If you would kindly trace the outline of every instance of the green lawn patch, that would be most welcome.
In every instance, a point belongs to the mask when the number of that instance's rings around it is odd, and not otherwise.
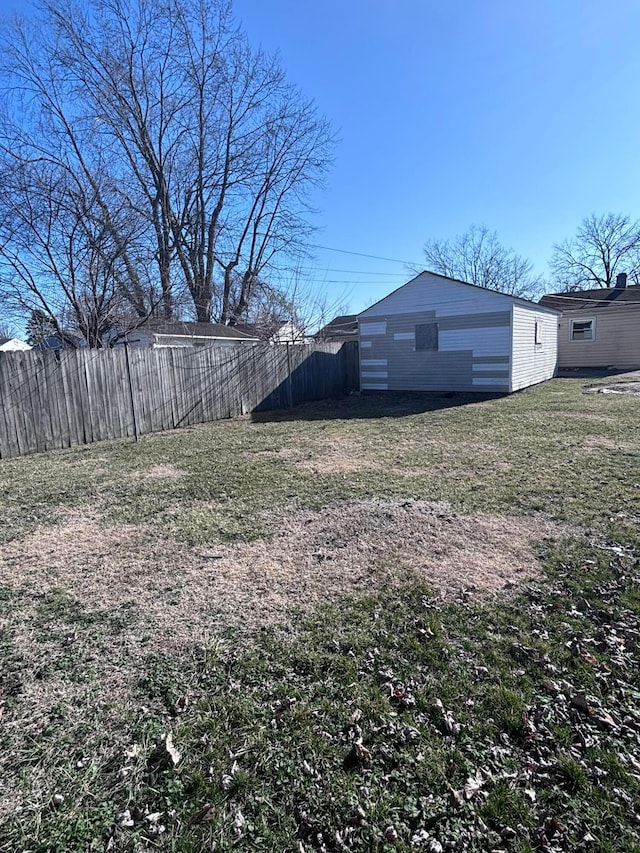
[[[350,398],[259,421],[241,420],[161,435],[3,462],[0,471],[6,502],[0,539],[0,851],[36,853],[247,850],[336,851],[640,851],[640,586],[638,399],[584,393],[578,380],[561,380],[507,398],[455,405],[449,400]],[[558,533],[535,546],[540,568],[500,591],[471,590],[453,582],[444,591],[399,553],[376,556],[375,529],[355,531],[372,570],[358,588],[342,589],[335,579],[340,556],[353,543],[354,506],[363,506],[389,538],[405,504],[409,513],[418,501],[445,508],[423,522],[439,532],[471,517],[555,521]],[[301,572],[327,578],[326,593],[268,575],[284,562],[298,524],[314,536],[321,518],[329,519],[332,546],[313,550]],[[63,570],[75,543],[83,556],[70,575]],[[227,610],[218,596],[239,585]],[[230,574],[234,553],[245,574]],[[227,580],[211,587],[216,570]]]

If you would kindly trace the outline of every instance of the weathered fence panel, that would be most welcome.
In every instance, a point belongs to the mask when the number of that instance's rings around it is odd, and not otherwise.
[[[0,352],[0,458],[10,458],[33,452],[75,446],[108,439],[140,435],[260,411],[291,407],[306,402],[336,396],[359,385],[357,343],[300,345],[271,345],[147,350],[121,347],[108,350],[67,350],[60,352]]]

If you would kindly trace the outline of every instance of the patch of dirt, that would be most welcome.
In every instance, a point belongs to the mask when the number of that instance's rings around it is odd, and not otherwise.
[[[309,607],[340,594],[366,589],[377,580],[387,581],[391,566],[418,571],[443,593],[460,587],[494,590],[539,571],[532,541],[567,534],[568,528],[542,519],[458,515],[445,506],[416,501],[401,502],[370,500],[335,503],[319,511],[301,512],[279,521],[272,540],[196,549],[171,540],[160,539],[152,528],[129,525],[103,526],[96,515],[69,515],[67,522],[0,548],[0,585],[11,587],[26,585],[41,594],[61,587],[88,609],[117,610],[125,602],[132,602],[136,622],[167,644],[180,644],[214,624],[260,625],[282,617],[290,607]]]
[[[388,588],[414,571],[427,578],[444,597],[461,589],[500,590],[539,572],[534,542],[576,531],[536,518],[505,518],[488,515],[460,516],[446,506],[417,501],[364,500],[336,503],[319,510],[261,519],[274,525],[272,540],[196,549],[162,537],[151,527],[128,525],[104,526],[97,512],[68,511],[61,524],[0,547],[0,585],[14,595],[14,603],[0,615],[0,624],[21,662],[19,694],[3,721],[5,733],[19,754],[26,742],[39,743],[59,704],[70,709],[65,724],[82,739],[89,723],[96,732],[111,732],[92,760],[105,763],[111,754],[102,750],[124,749],[125,718],[139,703],[140,680],[145,675],[149,654],[192,653],[194,646],[208,646],[221,627],[234,626],[246,632],[285,618],[292,608],[310,608],[346,593],[368,593],[373,587]],[[52,796],[46,774],[18,780],[11,768],[3,767],[13,780],[0,799],[0,817],[11,814],[24,798],[36,792],[43,802]]]
[[[298,465],[317,474],[353,473],[378,467],[374,461],[366,458],[363,452],[363,448],[358,443],[343,437],[324,440],[318,447],[316,456],[310,459],[299,460]]]
[[[587,394],[588,393],[640,395],[640,381],[635,382],[626,382],[614,383],[607,385],[598,385],[586,386],[584,390]]]
[[[188,476],[188,472],[178,468],[168,463],[155,465],[143,474],[144,479],[164,479],[175,480],[183,477]]]
[[[628,442],[620,442],[606,436],[589,436],[585,439],[583,447],[588,452],[596,452],[601,449],[614,450],[626,452],[636,450],[637,446]]]
[[[373,460],[367,459],[360,444],[345,437],[337,437],[319,442],[313,450],[306,454],[299,449],[289,448],[283,448],[276,450],[265,450],[257,451],[253,455],[259,458],[266,458],[279,459],[294,463],[299,467],[317,474],[353,473],[378,467]]]
[[[590,421],[602,423],[608,423],[612,424],[617,422],[615,416],[602,414],[593,412],[575,411],[555,410],[550,414],[553,416],[578,418],[582,421]]]
[[[300,458],[301,453],[300,449],[284,447],[277,450],[263,450],[253,451],[251,455],[258,458],[276,459],[297,460]]]

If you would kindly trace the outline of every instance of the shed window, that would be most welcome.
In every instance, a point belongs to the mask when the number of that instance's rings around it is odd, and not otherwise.
[[[535,323],[534,336],[534,343],[537,345],[542,344],[542,330],[543,326],[542,321],[536,319]]]
[[[588,320],[571,320],[570,340],[574,341],[579,341],[594,340],[595,336],[595,322],[592,318]]]
[[[438,351],[438,323],[425,323],[415,325],[415,347],[416,351]]]

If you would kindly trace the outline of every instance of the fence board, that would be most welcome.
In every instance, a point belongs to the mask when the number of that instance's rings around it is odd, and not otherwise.
[[[0,400],[4,401],[0,407],[2,411],[0,417],[0,458],[20,455],[21,450],[18,440],[18,434],[16,423],[15,407],[6,355],[0,352]]]
[[[102,440],[137,435],[277,408],[285,408],[335,395],[358,386],[357,343],[302,345],[268,345],[150,350],[122,347],[111,350],[67,350],[63,352],[12,352],[0,354],[0,459],[55,448],[63,448]]]

